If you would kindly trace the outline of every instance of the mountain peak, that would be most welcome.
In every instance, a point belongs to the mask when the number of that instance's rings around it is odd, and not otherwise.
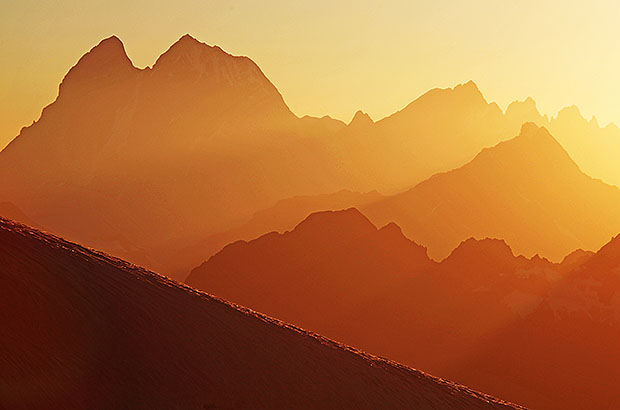
[[[470,80],[465,83],[459,84],[452,89],[455,91],[461,91],[471,93],[482,93],[477,85],[473,80]]]
[[[572,123],[572,124],[577,123],[581,123],[585,124],[588,122],[582,115],[579,109],[576,105],[572,105],[563,108],[557,113],[556,121],[560,121]]]
[[[190,34],[185,34],[169,47],[169,49],[160,56],[154,64],[153,68],[160,68],[164,66],[176,65],[182,62],[186,69],[192,66],[204,65],[208,61],[220,57],[234,57],[225,52],[220,48],[216,46],[211,46],[194,38]]]
[[[579,168],[569,155],[561,144],[552,136],[545,126],[539,126],[532,122],[525,122],[521,127],[519,135],[509,140],[502,142],[491,148],[485,149],[478,155],[486,155],[490,153],[497,159],[501,157],[506,161],[514,161],[519,160],[522,164],[529,163],[553,162],[559,167],[563,167],[564,171],[568,170],[568,167],[573,167],[578,170]]]
[[[182,36],[181,36],[177,42],[177,43],[186,42],[190,42],[202,44],[197,39],[188,33],[187,33]]]
[[[537,108],[537,105],[534,99],[528,96],[524,101],[515,100],[509,104],[506,110],[506,115],[511,116],[529,114],[534,114],[538,117],[540,114]]]
[[[374,122],[368,114],[360,110],[358,110],[348,125],[351,126],[357,127],[364,126],[372,124],[374,124]]]
[[[120,39],[117,36],[113,35],[102,40],[79,60],[77,65],[83,64],[86,62],[92,63],[93,62],[103,63],[120,62],[132,64],[126,53],[124,45]]]
[[[97,87],[102,82],[116,81],[137,70],[127,55],[122,41],[114,35],[104,39],[79,59],[75,66],[71,68],[63,80],[60,86],[60,92],[66,92],[67,86],[73,89],[72,85],[80,84],[79,89],[84,87],[91,88]]]
[[[266,91],[280,100],[281,96],[260,69],[250,58],[243,56],[234,56],[226,52],[217,46],[212,46],[198,40],[186,33],[159,57],[153,66],[153,73],[167,77],[181,78],[213,84],[217,83],[227,86],[240,86],[252,92],[259,90]]]
[[[510,260],[516,257],[509,245],[502,239],[489,238],[477,239],[472,237],[467,239],[459,244],[448,257],[445,261],[481,260],[480,261],[507,259]]]
[[[334,234],[339,236],[346,235],[356,235],[369,233],[377,231],[377,229],[368,218],[355,208],[349,208],[337,211],[324,211],[316,212],[311,214],[294,228],[293,232],[301,233],[306,233],[311,232],[325,234]]]

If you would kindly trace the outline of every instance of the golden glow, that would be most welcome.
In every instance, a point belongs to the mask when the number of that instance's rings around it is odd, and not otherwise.
[[[620,4],[612,0],[591,2],[489,1],[319,1],[307,2],[271,1],[91,1],[60,0],[47,2],[25,0],[18,2],[4,2],[0,15],[0,42],[2,50],[0,69],[0,148],[16,135],[20,128],[38,118],[42,107],[55,99],[59,81],[78,58],[105,37],[115,33],[123,40],[130,56],[138,67],[151,65],[160,54],[186,31],[206,43],[219,45],[228,52],[250,56],[281,91],[292,110],[299,115],[328,115],[348,121],[357,109],[362,109],[377,119],[396,111],[430,88],[453,86],[471,79],[475,80],[487,98],[504,108],[513,100],[533,96],[542,112],[554,115],[565,105],[577,104],[586,117],[596,114],[602,126],[611,121],[620,122],[620,82],[617,74],[620,70],[620,28],[617,24]]]

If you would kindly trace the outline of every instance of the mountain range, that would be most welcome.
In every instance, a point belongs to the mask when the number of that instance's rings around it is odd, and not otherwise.
[[[379,229],[357,209],[313,213],[290,232],[267,234],[255,240],[233,242],[190,273],[186,284],[355,346],[534,408],[546,410],[597,408],[613,408],[620,404],[620,397],[611,384],[620,377],[620,357],[614,343],[620,335],[620,235],[596,252],[574,251],[557,264],[540,257],[516,256],[504,239],[469,239],[461,243],[440,264],[430,259],[425,248],[406,238],[396,224],[391,223]]]
[[[427,247],[431,256],[436,259],[444,259],[462,241],[472,236],[478,238],[492,237],[505,239],[517,253],[530,257],[536,254],[558,261],[575,249],[597,250],[620,231],[620,189],[592,178],[583,173],[563,148],[544,127],[539,127],[532,123],[525,123],[518,136],[481,151],[472,161],[457,169],[444,173],[437,174],[407,191],[362,207],[362,211],[378,226],[394,221],[401,227],[406,236]]]
[[[616,183],[609,166],[591,167],[577,143],[570,145],[569,141],[620,141],[613,125],[602,129],[592,121],[584,128],[592,137],[577,135],[572,123],[582,117],[563,113],[551,121],[539,114],[532,99],[512,104],[505,113],[494,103],[487,102],[473,81],[452,88],[431,90],[391,116],[375,121],[360,111],[349,124],[329,118],[298,117],[291,112],[277,89],[250,58],[234,56],[185,35],[169,48],[152,66],[140,70],[133,65],[118,37],[106,38],[78,61],[61,82],[57,99],[42,111],[41,119],[24,129],[0,154],[0,201],[10,202],[51,231],[141,264],[181,276],[181,264],[161,249],[197,249],[215,235],[223,234],[250,222],[254,214],[290,197],[324,195],[346,189],[356,192],[378,191],[388,195],[408,189],[437,173],[457,168],[476,156],[483,149],[515,136],[525,120],[547,126],[595,176]],[[429,238],[428,248],[432,255],[440,255],[455,244],[452,236],[439,252]],[[578,236],[561,245],[591,247],[589,240]],[[209,256],[202,250],[191,256],[195,262]],[[596,142],[590,150],[599,151],[605,144]],[[613,149],[606,149],[606,158],[615,158]],[[555,245],[545,243],[541,253]]]
[[[0,218],[0,285],[4,291],[0,301],[3,336],[0,342],[0,366],[2,373],[0,404],[3,409],[62,409],[73,408],[106,409],[144,408],[153,409],[317,409],[328,408],[351,409],[516,409],[521,408],[453,383],[436,378],[391,361],[370,355],[315,334],[179,284],[155,273],[40,231]]]

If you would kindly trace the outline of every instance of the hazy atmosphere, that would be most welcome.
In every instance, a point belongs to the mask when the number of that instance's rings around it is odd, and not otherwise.
[[[0,72],[0,147],[17,135],[20,128],[39,118],[41,107],[54,101],[60,80],[78,58],[104,37],[116,35],[122,39],[134,64],[139,67],[151,66],[159,54],[183,34],[188,33],[208,44],[216,44],[232,54],[250,56],[278,88],[296,115],[331,116],[348,122],[358,108],[366,111],[376,120],[393,113],[430,88],[450,86],[470,80],[476,81],[488,100],[497,102],[503,109],[511,101],[531,96],[536,100],[541,112],[554,116],[564,106],[576,104],[587,118],[595,114],[602,125],[611,121],[620,122],[620,84],[617,80],[620,69],[620,27],[617,23],[620,7],[617,1],[480,1],[339,1],[186,1],[44,1],[27,0],[16,2],[3,0],[0,11],[0,46],[3,56]]]

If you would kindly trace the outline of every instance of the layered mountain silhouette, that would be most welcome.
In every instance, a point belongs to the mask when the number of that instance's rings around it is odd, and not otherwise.
[[[545,126],[551,133],[567,150],[571,156],[585,173],[608,183],[620,187],[620,171],[617,166],[617,159],[620,154],[620,130],[615,124],[611,123],[604,127],[599,126],[597,119],[593,117],[589,120],[583,117],[576,106],[570,106],[563,109],[553,118],[549,118],[540,114],[533,99],[529,98],[523,101],[516,101],[510,104],[506,111],[506,119],[513,124],[521,124],[525,122],[533,122],[540,126]]]
[[[488,103],[476,85],[471,81],[452,88],[431,90],[418,98],[398,112],[374,123],[360,113],[356,114],[349,127],[344,129],[332,140],[348,168],[367,171],[364,178],[373,180],[374,187],[382,192],[392,192],[401,190],[436,173],[457,167],[474,157],[482,148],[491,146],[513,135],[515,131],[505,119],[502,110],[494,103]]]
[[[40,120],[25,128],[0,154],[0,200],[12,202],[32,218],[57,233],[149,266],[160,266],[158,249],[228,230],[249,220],[256,211],[272,206],[279,200],[299,195],[316,195],[347,189],[362,192],[374,190],[390,191],[411,186],[437,171],[453,168],[476,154],[481,149],[513,134],[503,132],[502,113],[496,105],[487,103],[473,83],[427,93],[396,114],[376,123],[361,113],[348,125],[330,118],[295,117],[288,108],[278,90],[249,58],[233,56],[214,46],[209,46],[185,35],[160,56],[154,65],[141,70],[132,65],[119,38],[106,38],[78,61],[61,82],[57,99],[43,110]]]
[[[142,249],[152,249],[155,245],[194,235],[218,232],[285,197],[334,191],[348,185],[316,136],[323,132],[327,119],[317,124],[299,119],[290,112],[278,91],[249,58],[233,56],[185,35],[159,58],[152,68],[136,69],[128,58],[120,41],[115,36],[104,40],[83,57],[68,73],[60,86],[57,100],[45,108],[39,121],[24,129],[0,154],[1,198],[12,202],[53,231],[148,264],[152,262],[138,256]]]
[[[226,231],[210,235],[204,238],[193,238],[187,241],[168,244],[157,250],[163,268],[167,274],[180,280],[185,279],[193,268],[223,248],[227,244],[240,240],[249,240],[257,238],[268,232],[283,232],[293,229],[300,220],[304,219],[312,213],[323,210],[338,210],[353,207],[361,207],[381,200],[384,196],[375,191],[364,193],[353,192],[348,190],[342,190],[336,193],[310,196],[296,196],[278,201],[274,206],[258,211],[247,221]]]
[[[330,118],[296,117],[285,104],[283,97],[251,59],[228,54],[216,46],[208,46],[186,34],[149,67],[140,70],[133,65],[118,37],[107,38],[82,57],[62,81],[57,99],[43,110],[40,120],[25,128],[0,154],[0,201],[13,203],[27,215],[51,231],[149,267],[160,268],[169,274],[177,273],[183,264],[171,259],[169,249],[196,250],[190,257],[193,264],[224,243],[200,247],[219,235],[232,239],[250,239],[246,236],[229,237],[225,234],[251,222],[254,213],[289,197],[321,195],[347,189],[357,192],[373,191],[392,194],[411,187],[438,172],[444,172],[463,165],[481,151],[515,135],[525,120],[548,126],[591,175],[613,182],[614,149],[605,150],[608,159],[597,166],[587,159],[618,139],[613,125],[601,130],[594,121],[585,127],[570,109],[551,120],[539,114],[532,99],[512,104],[504,114],[497,104],[487,102],[473,81],[450,88],[430,90],[390,117],[374,121],[360,110],[348,124]],[[506,237],[515,249],[528,255],[538,251],[554,259],[570,248],[596,249],[613,225],[599,233],[574,232],[554,225],[554,231],[525,248],[514,237]],[[435,244],[437,233],[412,232],[410,221],[399,221],[406,233],[429,248],[431,256],[443,255],[465,237],[479,234],[476,223],[464,237],[458,224],[441,245]],[[389,217],[364,208],[367,214],[383,224]],[[339,208],[361,205],[353,202]],[[546,240],[563,242],[558,246]],[[608,206],[594,203],[593,208]]]
[[[620,402],[620,397],[612,385],[620,375],[620,357],[614,342],[620,334],[620,311],[617,303],[620,296],[620,240],[616,238],[597,253],[578,251],[571,253],[560,263],[553,263],[543,258],[516,256],[505,241],[496,239],[466,239],[440,264],[429,259],[424,248],[405,238],[396,224],[389,224],[379,230],[356,209],[342,211],[314,213],[292,231],[283,234],[271,233],[250,242],[240,241],[229,245],[191,273],[186,282],[190,285],[361,348],[394,358],[408,364],[538,409],[611,408]]]
[[[378,226],[393,221],[401,226],[406,236],[427,247],[432,258],[443,259],[463,240],[469,237],[483,238],[494,237],[505,239],[517,253],[531,256],[539,254],[557,262],[576,248],[591,250],[598,249],[620,230],[620,189],[592,178],[583,173],[563,148],[546,130],[531,123],[525,123],[518,136],[481,152],[470,162],[458,169],[438,174],[407,191],[362,208],[363,212]]]
[[[5,409],[130,408],[168,409],[321,409],[325,408],[354,409],[512,409],[521,408],[387,360],[372,356],[293,326],[176,283],[162,276],[106,255],[10,221],[0,218],[0,284],[3,290],[0,313],[3,326],[0,361],[3,379],[0,400]]]

